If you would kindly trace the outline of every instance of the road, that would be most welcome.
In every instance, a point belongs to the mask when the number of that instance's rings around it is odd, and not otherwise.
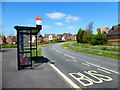
[[[118,60],[116,59],[112,59],[104,57],[92,55],[74,51],[67,49],[61,46],[61,45],[65,43],[59,43],[55,44],[52,44],[48,46],[43,48],[42,50],[42,54],[50,60],[55,62],[52,67],[56,70],[55,68],[57,68],[57,72],[68,82],[70,81],[64,77],[65,76],[69,78],[69,79],[74,82],[70,85],[73,85],[73,88],[76,84],[78,87],[85,88],[114,88],[114,90],[119,87],[118,84],[118,74],[119,76],[118,69]],[[59,71],[63,73],[61,75],[59,72]],[[62,75],[64,74],[64,76]]]

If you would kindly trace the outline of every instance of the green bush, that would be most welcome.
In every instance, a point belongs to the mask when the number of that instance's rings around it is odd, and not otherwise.
[[[50,42],[53,43],[57,43],[59,41],[56,39],[54,39]]]
[[[46,41],[41,41],[38,43],[44,43]]]
[[[91,42],[89,42],[93,45],[102,45],[107,43],[107,40],[104,34],[100,33],[101,34],[94,35],[92,38]]]

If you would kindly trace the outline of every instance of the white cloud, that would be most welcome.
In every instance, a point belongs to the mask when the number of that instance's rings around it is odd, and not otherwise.
[[[67,23],[68,22],[75,21],[79,21],[81,19],[79,17],[75,16],[68,15],[65,19]]]
[[[55,24],[61,26],[64,24],[60,22],[56,22]]]
[[[49,29],[51,27],[47,25],[42,25],[42,29]]]
[[[45,15],[52,19],[61,19],[65,17],[66,15],[63,13],[57,12],[53,12],[55,13],[49,13]]]
[[[69,26],[66,28],[71,29],[75,29],[77,27],[75,26]]]

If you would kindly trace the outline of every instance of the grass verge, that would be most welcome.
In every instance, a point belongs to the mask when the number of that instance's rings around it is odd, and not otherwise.
[[[115,59],[119,59],[120,55],[118,54],[109,53],[97,51],[95,51],[87,49],[88,50],[79,48],[71,47],[69,44],[71,43],[65,43],[67,44],[63,44],[62,46],[68,49],[70,49],[74,51],[86,53],[86,54],[90,54],[95,55],[102,56]]]
[[[72,43],[72,45],[81,47],[86,48],[95,49],[108,51],[119,52],[120,52],[119,47],[108,46],[108,47],[104,45],[93,45],[80,43]]]
[[[40,45],[37,50],[38,56],[42,56],[41,52],[42,48],[48,45],[49,44],[43,44],[45,45]],[[32,50],[32,57],[35,57],[36,55],[36,50]]]
[[[17,44],[4,44],[3,43],[2,48],[17,48]]]

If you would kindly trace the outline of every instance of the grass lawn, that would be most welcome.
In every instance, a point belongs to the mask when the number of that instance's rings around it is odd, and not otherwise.
[[[88,48],[101,50],[110,51],[116,52],[120,52],[119,47],[115,47],[111,45],[91,45],[87,43],[87,44],[80,43],[76,44],[78,43],[72,43],[72,45],[77,46],[83,47],[84,48]],[[108,46],[108,47],[107,48],[107,46]]]
[[[68,49],[69,49],[79,52],[83,52],[83,53],[95,55],[102,56],[115,59],[119,59],[117,58],[120,57],[120,55],[118,54],[109,53],[97,51],[89,50],[79,48],[71,47],[69,44],[71,43],[65,43],[67,44],[63,44],[62,46]]]

